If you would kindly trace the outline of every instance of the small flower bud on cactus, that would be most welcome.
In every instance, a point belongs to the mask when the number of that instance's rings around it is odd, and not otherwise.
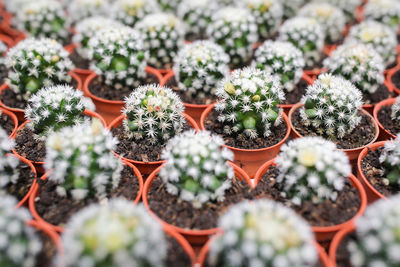
[[[169,139],[182,132],[185,121],[183,114],[184,108],[183,104],[178,96],[169,88],[163,87],[154,84],[152,85],[141,86],[134,90],[125,101],[125,108],[122,112],[127,116],[123,123],[126,134],[128,138],[134,138],[135,140],[146,139],[152,144],[165,144]]]
[[[386,177],[388,180],[389,184],[394,185],[400,185],[400,141],[397,139],[393,139],[395,140],[385,142],[384,148],[382,153],[379,159],[380,163],[385,167],[385,173]],[[400,135],[396,136],[400,138]]]
[[[0,234],[1,238],[0,243],[0,266],[11,267],[15,266],[24,267],[36,266],[36,258],[42,248],[42,246],[39,238],[32,228],[25,223],[31,219],[29,212],[24,208],[20,208],[16,209],[17,201],[15,198],[8,195],[1,195],[0,208],[0,219],[2,223],[0,225]]]
[[[399,230],[400,228],[400,211],[399,213],[400,200],[400,196],[395,196],[386,200],[382,199],[368,206],[364,215],[356,220],[355,240],[351,240],[348,244],[348,250],[350,257],[351,266],[358,267],[387,266],[389,267],[400,266],[399,250],[400,244]]]
[[[203,131],[196,133],[193,131],[188,131],[171,139],[162,153],[162,159],[167,161],[165,165],[160,172],[160,176],[165,184],[167,189],[170,194],[179,196],[182,200],[191,202],[194,208],[199,208],[205,203],[215,200],[220,201],[224,199],[225,191],[231,187],[231,181],[234,175],[233,168],[228,164],[228,160],[233,161],[233,154],[229,149],[222,147],[224,143],[223,139],[216,135],[211,135],[208,131]]]
[[[303,68],[305,67],[305,63],[302,52],[289,42],[273,41],[267,40],[255,51],[255,59],[252,64],[259,69],[268,71],[273,75],[279,78],[283,86],[288,92],[292,91],[300,80],[303,74]]]
[[[300,17],[296,17],[286,21],[280,28],[279,33],[280,33],[279,38],[280,41],[286,41],[290,42],[295,46],[302,51],[307,67],[313,67],[315,63],[320,60],[324,44],[325,35],[322,27],[316,20],[312,18]]]
[[[133,205],[133,203],[124,199],[118,198],[110,200],[106,205],[93,204],[75,214],[68,223],[62,236],[62,242],[64,249],[64,255],[59,256],[59,263],[67,267],[84,266],[112,266],[116,267],[139,266],[165,266],[164,262],[167,252],[167,241],[161,225],[151,217],[142,205]]]
[[[286,19],[293,17],[294,17],[302,5],[304,4],[305,0],[280,0],[282,4],[283,8],[283,12],[284,14],[283,18]]]
[[[150,65],[160,68],[165,68],[165,66],[172,63],[178,51],[184,44],[185,28],[183,23],[178,18],[171,14],[167,13],[153,13],[146,16],[135,25],[135,29],[144,35],[144,45],[146,50],[149,51],[150,55],[149,61]]]
[[[117,20],[128,26],[133,27],[139,21],[144,18],[147,14],[159,12],[160,8],[155,0],[116,0],[113,6],[112,16]]]
[[[105,16],[109,14],[110,8],[110,0],[64,0],[68,1],[65,5],[67,9],[71,23],[75,24],[81,21],[86,18],[94,16],[100,16],[104,15]]]
[[[350,82],[340,77],[334,76],[330,74],[321,74],[313,85],[309,86],[302,100],[304,107],[300,109],[300,114],[304,125],[314,128],[317,134],[332,138],[343,138],[346,134],[350,134],[360,122],[362,118],[356,114],[362,107],[362,96],[360,91]]]
[[[279,170],[279,174],[277,182],[281,188],[281,194],[295,205],[300,205],[305,201],[311,201],[314,203],[320,203],[327,199],[333,201],[337,200],[338,192],[342,191],[345,181],[351,173],[351,167],[347,155],[342,151],[338,149],[335,144],[320,137],[305,137],[290,141],[289,143],[283,145],[275,161]]]
[[[396,123],[400,124],[400,97],[397,97],[395,102],[391,107],[391,117],[394,123]]]
[[[328,68],[329,73],[340,76],[350,81],[365,94],[373,94],[384,81],[384,77],[383,72],[385,68],[381,57],[374,49],[362,44],[353,44],[349,43],[340,46],[334,51],[332,53],[330,57],[325,59],[323,63],[324,67]]]
[[[207,29],[207,35],[211,37],[209,38],[223,47],[226,53],[229,54],[231,61],[231,67],[237,67],[246,64],[251,59],[254,43],[256,43],[258,39],[256,20],[249,10],[241,8],[230,7],[226,7],[214,14],[211,22]]]
[[[314,238],[311,228],[306,222],[293,211],[279,203],[269,200],[256,200],[252,202],[244,201],[229,208],[227,212],[220,218],[218,226],[223,230],[223,234],[211,243],[208,258],[208,262],[210,266],[314,266],[318,260],[318,254],[313,244]]]
[[[391,27],[396,31],[399,29],[400,21],[400,6],[398,0],[372,0],[367,2],[364,8],[363,14],[366,20],[374,20],[382,23]]]
[[[214,96],[218,82],[225,77],[229,75],[229,57],[220,46],[210,41],[196,41],[183,47],[179,52],[178,55],[175,59],[173,70],[180,90],[184,91],[193,98],[203,98],[206,96]]]
[[[15,144],[14,140],[10,139],[7,133],[0,127],[0,188],[3,188],[10,184],[14,184],[17,183],[19,176],[19,172],[17,168],[19,161],[16,157],[8,153],[12,153],[12,149],[14,148]],[[1,116],[1,111],[0,114]],[[1,264],[1,259],[0,262]]]
[[[362,0],[313,0],[313,2],[322,3],[328,3],[335,6],[339,8],[343,11],[346,16],[346,20],[349,22],[355,18],[356,11],[357,9],[363,2]]]
[[[215,106],[219,115],[217,119],[225,125],[224,129],[226,134],[231,135],[244,135],[248,138],[253,139],[259,136],[268,137],[271,133],[271,126],[281,124],[281,111],[277,106],[284,98],[284,94],[278,79],[269,74],[268,72],[252,68],[245,68],[243,69],[234,71],[231,76],[223,80],[217,89],[217,95],[223,100]]]
[[[115,149],[118,141],[114,138],[108,130],[104,129],[102,123],[97,119],[93,119],[92,125],[88,122],[70,127],[64,128],[57,132],[53,133],[47,138],[46,145],[47,150],[45,164],[46,171],[51,171],[48,176],[48,180],[58,185],[57,192],[61,197],[68,196],[78,200],[88,198],[96,197],[100,199],[105,197],[107,193],[118,186],[122,169],[121,161],[115,157],[111,151]]]
[[[346,43],[355,42],[361,43],[366,45],[378,52],[384,61],[385,65],[388,65],[392,63],[396,60],[396,49],[397,43],[396,34],[393,29],[381,23],[372,20],[368,20],[354,26],[350,28],[349,36],[346,39]]]
[[[136,87],[140,85],[141,81],[145,78],[146,74],[145,70],[149,56],[147,51],[145,51],[144,42],[140,33],[127,26],[122,26],[116,28],[108,27],[104,28],[96,33],[88,42],[89,51],[88,58],[92,61],[90,68],[100,75],[106,84],[111,85],[117,90],[127,86],[132,87]]]
[[[37,92],[40,88],[58,84],[67,83],[71,81],[71,77],[67,73],[75,67],[69,58],[68,59],[69,54],[62,46],[62,45],[51,39],[43,39],[39,40],[30,38],[20,42],[8,51],[6,59],[6,66],[10,69],[7,84],[18,94],[20,98],[27,101],[31,95]]]

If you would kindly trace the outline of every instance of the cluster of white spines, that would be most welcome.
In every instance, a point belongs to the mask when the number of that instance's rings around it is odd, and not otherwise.
[[[210,132],[204,131],[197,133],[193,131],[187,131],[171,139],[168,143],[162,154],[162,158],[166,163],[160,172],[160,176],[165,184],[167,189],[170,194],[177,195],[183,200],[192,203],[193,207],[200,208],[203,204],[213,200],[222,201],[225,195],[225,191],[231,187],[231,181],[234,175],[233,169],[227,162],[233,160],[233,153],[228,149],[222,146],[225,144],[222,138],[216,135],[211,135]]]
[[[112,137],[111,133],[103,127],[102,123],[97,119],[93,119],[92,125],[87,121],[81,124],[64,128],[59,131],[52,134],[47,138],[46,144],[47,152],[46,151],[45,170],[50,171],[48,179],[58,185],[57,188],[57,193],[61,196],[71,195],[74,199],[81,199],[91,197],[104,198],[110,191],[118,186],[121,174],[122,166],[121,161],[112,154],[111,150],[115,149],[118,140]]]
[[[147,15],[135,25],[135,29],[142,33],[144,36],[144,43],[145,49],[150,52],[149,64],[161,69],[166,64],[172,63],[178,51],[184,44],[184,38],[186,29],[182,21],[172,14],[166,13],[153,13],[148,15]]]
[[[279,78],[283,86],[288,92],[292,91],[300,80],[303,74],[303,68],[305,67],[305,63],[302,52],[291,43],[290,42],[274,41],[266,40],[255,52],[255,59],[253,62],[253,66],[267,71]]]
[[[324,67],[326,67],[330,73],[341,76],[346,79],[352,82],[357,88],[366,93],[374,93],[384,81],[384,77],[383,72],[385,68],[381,56],[373,49],[361,43],[356,44],[352,43],[348,43],[340,46],[334,51],[332,53],[330,57],[325,59],[323,63]]]
[[[175,13],[179,5],[182,1],[183,0],[157,0],[161,8],[166,12]],[[197,1],[199,0],[195,0]]]
[[[279,175],[277,178],[277,182],[282,188],[281,196],[289,199],[293,204],[300,205],[306,201],[311,201],[315,203],[320,203],[327,199],[333,201],[337,200],[338,192],[342,191],[345,181],[351,172],[351,166],[345,153],[337,148],[335,144],[320,137],[305,137],[290,141],[289,143],[283,145],[275,161],[279,170]]]
[[[305,0],[281,0],[281,1],[283,8],[284,19],[287,19],[292,17],[295,16],[298,11],[303,4],[304,4]]]
[[[229,75],[229,56],[224,51],[222,47],[210,41],[196,41],[192,43],[185,45],[179,52],[175,59],[173,68],[179,89],[185,91],[192,96],[202,98],[209,96],[215,95],[217,83],[223,78]]]
[[[391,107],[391,116],[392,120],[396,123],[400,123],[400,97],[397,97],[395,102]]]
[[[400,184],[400,143],[399,139],[400,135],[397,135],[397,138],[393,140],[385,142],[382,152],[379,158],[380,162],[385,169],[385,178],[383,178],[384,183],[388,185],[389,184],[396,186]]]
[[[15,198],[8,195],[1,195],[0,208],[0,252],[1,256],[0,261],[0,266],[10,266],[31,267],[36,265],[36,258],[42,247],[40,240],[32,228],[25,223],[31,219],[29,212],[24,208],[20,208],[16,209],[17,202]]]
[[[102,16],[102,15],[106,16],[110,10],[110,4],[109,0],[70,0],[66,5],[70,20],[72,24],[75,24],[86,18],[93,16]]]
[[[236,70],[227,78],[222,81],[218,86],[216,94],[222,101],[214,106],[218,114],[218,120],[224,124],[224,130],[227,135],[244,135],[248,138],[253,139],[259,136],[268,137],[271,133],[271,126],[281,124],[281,111],[277,106],[284,98],[284,94],[278,79],[267,72],[257,69],[248,67],[243,69]]]
[[[112,13],[112,17],[126,25],[133,27],[136,23],[147,15],[147,14],[159,12],[160,9],[156,0],[118,0],[113,4]]]
[[[383,267],[400,266],[400,260],[399,254],[400,246],[400,238],[399,234],[400,224],[400,196],[395,196],[386,200],[382,199],[368,206],[363,216],[356,220],[356,232],[355,230],[356,240],[349,241],[348,248],[352,266],[357,267],[364,267],[385,266]]]
[[[393,29],[386,25],[372,20],[362,21],[361,23],[350,28],[349,34],[347,38],[346,37],[346,42],[359,42],[366,45],[370,47],[380,54],[386,65],[392,64],[396,57],[396,48],[397,44],[396,33]]]
[[[363,14],[366,19],[376,20],[389,26],[396,31],[399,29],[400,21],[400,6],[398,0],[372,0],[368,1],[364,8]]]
[[[33,0],[4,0],[3,2],[5,6],[5,9],[9,12],[10,12],[14,14],[23,6],[27,4]]]
[[[142,205],[135,205],[130,201],[120,198],[112,199],[105,205],[97,204],[93,204],[75,214],[68,223],[62,236],[62,242],[64,249],[64,256],[59,256],[59,262],[67,267],[108,266],[122,267],[131,266],[164,266],[164,260],[167,254],[167,241],[161,225],[150,216]]]
[[[232,7],[228,7],[221,9],[212,16],[212,20],[207,29],[207,34],[210,38],[212,40],[223,47],[225,51],[230,57],[232,67],[239,66],[246,63],[251,59],[253,46],[258,41],[257,26],[256,21],[254,17],[248,9]]]
[[[125,108],[122,112],[127,116],[123,123],[127,137],[137,139],[135,140],[145,139],[152,144],[160,143],[163,144],[177,134],[182,132],[185,120],[183,115],[184,107],[182,102],[178,96],[169,88],[153,84],[154,85],[147,85],[136,88],[125,101]]]
[[[315,19],[306,17],[296,17],[286,21],[279,29],[279,41],[286,41],[290,42],[299,49],[303,52],[303,55],[306,62],[306,66],[311,67],[320,60],[324,44],[325,36],[322,26],[318,23]]]
[[[337,7],[338,7],[343,10],[347,18],[347,21],[351,21],[355,16],[356,12],[356,9],[361,5],[363,1],[361,0],[313,0],[313,2],[321,3],[328,3]]]
[[[247,266],[314,266],[318,260],[318,254],[313,244],[314,238],[311,228],[307,223],[292,210],[279,203],[269,200],[256,200],[252,202],[244,201],[229,208],[227,212],[220,218],[218,226],[223,230],[223,234],[211,243],[208,258],[208,263],[212,266],[230,266],[234,267]]]
[[[17,168],[19,161],[16,157],[11,154],[9,154],[14,147],[15,143],[13,139],[9,138],[8,134],[0,127],[0,188],[3,188],[11,183],[16,184],[19,177],[19,172]]]

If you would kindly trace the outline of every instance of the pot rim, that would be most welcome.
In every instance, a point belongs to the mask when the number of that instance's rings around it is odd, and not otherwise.
[[[373,116],[380,129],[387,133],[389,135],[393,138],[397,138],[396,135],[393,134],[382,125],[378,118],[378,114],[381,109],[385,106],[391,106],[395,103],[396,99],[397,98],[388,98],[390,99],[386,99],[376,104],[373,111]]]
[[[344,238],[346,236],[352,232],[356,231],[355,230],[355,225],[353,224],[354,225],[349,225],[349,226],[343,229],[337,233],[336,234],[332,240],[331,243],[329,250],[329,258],[333,264],[334,267],[336,267],[337,266],[336,261],[336,256],[337,250],[341,242]]]
[[[5,115],[9,116],[14,124],[13,130],[12,131],[9,136],[9,138],[13,138],[12,137],[16,132],[18,128],[18,120],[15,114],[12,112],[8,110],[1,107],[0,108],[0,113],[7,114]]]
[[[302,79],[309,85],[312,85],[313,84],[315,80],[307,74],[304,71],[303,74],[301,78]],[[290,108],[297,103],[293,103],[295,104],[280,104],[277,106],[284,108]]]

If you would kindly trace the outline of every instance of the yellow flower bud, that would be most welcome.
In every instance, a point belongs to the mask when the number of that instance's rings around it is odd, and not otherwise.
[[[230,83],[226,83],[224,87],[225,91],[229,94],[234,94],[235,90],[235,86],[234,85]]]

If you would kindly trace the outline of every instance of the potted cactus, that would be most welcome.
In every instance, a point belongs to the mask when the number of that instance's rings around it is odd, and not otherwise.
[[[110,8],[110,0],[95,0],[97,1],[89,0],[61,0],[64,4],[69,15],[70,24],[74,25],[79,22],[86,18],[93,16],[105,16],[109,14]]]
[[[260,166],[266,161],[273,158],[278,152],[280,147],[288,137],[290,132],[286,116],[278,106],[284,99],[284,93],[278,78],[271,75],[269,72],[249,67],[240,70],[236,70],[228,77],[219,83],[217,90],[217,95],[220,99],[220,102],[207,108],[203,113],[201,119],[201,129],[206,129],[221,135],[225,141],[226,145],[235,152],[235,162],[239,165],[252,177]]]
[[[341,9],[344,13],[346,17],[346,22],[351,25],[351,24],[355,23],[356,15],[357,8],[358,8],[362,5],[363,1],[361,0],[313,0],[313,2],[322,3],[328,3],[337,7]]]
[[[218,218],[225,210],[229,206],[243,199],[251,196],[251,184],[245,173],[236,166],[228,162],[233,160],[233,153],[223,146],[224,142],[222,138],[207,131],[201,131],[197,134],[193,131],[187,131],[170,140],[162,153],[162,159],[167,162],[150,174],[146,182],[143,194],[143,202],[148,210],[165,224],[186,235],[192,243],[203,243],[208,234],[215,233]]]
[[[373,113],[374,118],[379,126],[380,131],[379,140],[387,140],[392,138],[396,138],[396,134],[400,132],[400,97],[392,98],[382,101],[375,105]]]
[[[147,15],[153,13],[159,12],[160,8],[156,0],[118,0],[113,3],[111,17],[120,22],[130,27],[134,27],[136,23],[142,19]]]
[[[120,196],[132,201],[139,202],[142,186],[142,178],[138,170],[130,164],[125,164],[111,152],[119,141],[112,137],[111,133],[103,127],[99,119],[94,119],[91,123],[87,121],[71,127],[66,127],[49,135],[46,141],[46,174],[38,181],[38,185],[31,194],[29,202],[30,209],[35,219],[48,225],[55,230],[60,231],[69,218],[79,210],[91,203],[105,201],[109,198]]]
[[[395,30],[395,31],[399,30],[400,20],[400,6],[396,0],[371,0],[366,3],[363,14],[364,18],[373,20],[378,21],[389,26]]]

